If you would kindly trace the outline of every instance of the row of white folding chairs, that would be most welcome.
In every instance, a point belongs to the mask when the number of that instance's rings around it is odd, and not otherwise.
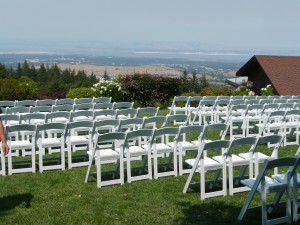
[[[4,108],[8,107],[27,106],[33,106],[31,107],[40,106],[51,106],[68,104],[72,105],[74,104],[93,103],[110,103],[112,98],[110,97],[100,97],[96,98],[95,97],[91,98],[71,98],[57,99],[53,99],[33,100],[25,100],[17,101],[19,100],[11,101],[8,100],[0,101],[0,107],[4,107]]]
[[[295,109],[287,107],[280,108],[274,107],[274,104],[263,105],[240,105],[232,106],[226,117],[222,117],[224,122],[229,125],[229,133],[231,138],[236,137],[242,137],[257,136],[269,134],[274,133],[281,133],[285,135],[285,140],[284,144],[299,144],[299,139],[296,135],[296,141],[290,142],[286,139],[290,136],[297,134],[299,122],[300,112],[299,108]]]
[[[205,100],[206,101],[213,101],[222,100],[225,102],[222,104],[228,104],[231,102],[234,104],[254,104],[277,103],[299,103],[300,99],[300,96],[175,96],[170,107],[167,108],[170,110],[170,114],[175,114],[179,112],[184,112],[188,113],[190,111],[195,111],[197,107],[198,106],[199,106],[201,101]]]
[[[188,169],[184,168],[183,163],[183,156],[185,151],[190,150],[197,152],[199,144],[199,140],[203,141],[207,141],[207,134],[215,130],[223,132],[219,139],[225,139],[227,127],[225,124],[213,124],[202,126],[197,125],[174,127],[169,126],[151,129],[145,129],[145,127],[132,131],[123,132],[120,130],[116,132],[112,132],[103,134],[98,134],[94,147],[87,172],[85,182],[87,182],[89,177],[96,174],[97,180],[97,187],[100,187],[113,184],[124,184],[125,180],[124,166],[123,163],[126,162],[126,167],[127,182],[131,182],[144,179],[157,179],[166,176],[176,176],[184,174]],[[104,171],[104,164],[115,164],[115,170],[111,171]],[[103,173],[112,172],[112,179],[103,179]],[[131,161],[140,161],[139,167],[133,170]],[[194,141],[186,141],[186,134],[194,134]],[[94,163],[96,166],[96,172],[92,172],[92,167]],[[165,161],[161,158],[165,156]],[[107,145],[108,142],[113,144]]]
[[[93,121],[93,120],[116,119],[122,119],[144,117],[156,116],[160,108],[150,107],[144,107],[146,108],[130,109],[116,109],[94,110],[71,111],[73,112],[66,111],[62,111],[49,113],[37,113],[15,114],[3,114],[0,116],[3,122],[4,126],[24,123],[35,124],[40,124],[54,122],[70,122],[90,120]]]
[[[24,124],[10,125],[6,126],[6,134],[10,148],[15,152],[8,154],[8,172],[9,174],[21,172],[35,172],[35,156],[34,152],[38,153],[40,158],[39,159],[40,171],[47,169],[52,169],[56,168],[64,169],[64,162],[63,151],[59,150],[60,154],[61,154],[59,166],[51,166],[47,167],[43,166],[43,157],[45,153],[45,147],[47,147],[50,154],[56,152],[52,147],[58,147],[62,144],[67,147],[68,155],[68,167],[71,168],[75,165],[72,161],[72,152],[77,149],[72,147],[74,145],[86,145],[91,151],[92,143],[92,138],[99,132],[113,132],[117,131],[119,132],[130,129],[131,130],[143,129],[145,128],[152,129],[157,127],[158,123],[160,123],[159,127],[165,127],[173,123],[173,119],[177,119],[181,118],[187,120],[189,119],[184,115],[178,115],[174,116],[157,116],[140,118],[120,119],[111,119],[96,121],[88,121],[66,122],[53,121],[43,124]],[[19,169],[14,170],[12,167],[12,156],[21,156],[31,155],[32,157],[31,168]],[[49,139],[45,140],[46,143],[41,152],[33,150],[36,146],[41,146],[33,143],[39,143],[39,133],[42,129],[48,135],[42,134],[42,138],[48,136]],[[87,131],[88,135],[81,136],[78,141],[76,137],[70,137],[70,135],[77,134],[77,131]],[[65,130],[53,127],[55,126],[63,126],[60,124],[64,124]],[[61,137],[65,137],[64,141],[56,139],[57,137]],[[26,148],[32,149],[27,152]],[[13,142],[20,139],[21,141]],[[57,129],[61,132],[56,132]],[[72,128],[75,131],[71,131]],[[49,130],[55,130],[52,132]]]
[[[200,198],[203,199],[216,196],[226,196],[228,191],[227,182],[229,187],[229,194],[232,195],[239,192],[248,191],[249,188],[241,184],[241,180],[247,177],[250,179],[254,179],[258,176],[260,165],[266,160],[277,159],[284,139],[283,135],[274,134],[272,135],[257,137],[246,137],[237,139],[229,140],[203,141],[199,143],[197,154],[195,158],[185,160],[185,162],[192,167],[185,185],[183,189],[183,193],[186,193],[190,187],[197,184],[200,188]],[[200,173],[200,183],[192,183],[195,173]],[[273,143],[273,146],[267,147],[266,143]],[[277,174],[279,170],[275,169],[274,173]],[[213,171],[213,175],[208,172]],[[280,155],[284,155],[283,151]],[[205,179],[210,177],[210,180]],[[221,185],[215,185],[219,183]]]
[[[67,111],[72,112],[84,110],[93,110],[114,109],[122,109],[133,108],[133,102],[118,102],[110,103],[106,102],[108,103],[93,103],[71,104],[58,105],[50,106],[21,106],[11,107],[1,108],[2,114],[11,114],[32,113],[39,113],[37,112],[46,113],[62,111]]]

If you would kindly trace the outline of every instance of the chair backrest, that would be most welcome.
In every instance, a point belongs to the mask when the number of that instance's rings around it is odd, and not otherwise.
[[[172,113],[175,109],[176,108],[180,107],[181,108],[187,108],[187,107],[189,103],[189,96],[175,96],[173,99],[169,114],[173,114]]]
[[[64,111],[70,112],[74,111],[74,105],[68,104],[62,104],[64,105],[59,105],[53,106],[52,112],[53,110],[53,112]]]
[[[148,128],[158,128],[158,124],[158,123],[162,125],[159,126],[160,127],[163,125],[166,120],[166,116],[152,116],[154,117],[150,117],[144,118],[143,123],[141,128],[143,129]]]
[[[294,103],[280,103],[278,110],[286,110],[293,109],[294,105]]]
[[[265,119],[263,124],[262,127],[261,131],[261,135],[263,135],[263,134],[268,127],[269,126],[273,123],[277,123],[278,124],[278,128],[276,133],[278,133],[281,129],[281,125],[284,121],[286,112],[282,110],[275,110],[277,111],[272,111],[269,115],[267,119]]]
[[[36,101],[34,100],[24,100],[20,101],[16,101],[15,105],[16,107],[21,106],[26,106],[27,107],[32,106],[32,107],[36,106]]]
[[[185,125],[188,123],[189,117],[188,115],[184,114],[177,114],[175,115],[167,115],[166,118],[165,122],[163,123],[162,127],[173,126],[176,124],[174,123],[179,123]]]
[[[39,136],[40,137],[45,138],[47,136],[49,138],[52,136],[49,136],[49,131],[55,131],[55,134],[60,134],[60,136],[64,142],[65,144],[66,136],[66,123],[48,123],[44,124],[39,124],[37,127],[37,132]]]
[[[20,116],[21,120],[20,122],[23,123],[23,122],[26,123],[31,124],[46,123],[46,114],[42,113],[32,113],[28,114],[24,114]]]
[[[94,104],[92,103],[82,103],[78,104],[75,104],[73,109],[74,111],[85,110],[94,110]]]
[[[72,105],[75,103],[75,100],[71,98],[66,98],[62,99],[57,99],[56,101],[56,105],[63,105],[67,104]]]
[[[163,128],[155,129],[153,135],[151,139],[151,145],[155,144],[157,142],[158,138],[162,141],[164,141],[168,142],[169,140],[169,136],[177,137],[179,132],[179,127],[161,127]],[[167,138],[164,138],[165,137]]]
[[[77,121],[75,122],[71,122],[67,123],[66,132],[67,137],[69,137],[73,135],[88,135],[90,136],[89,138],[91,142],[92,136],[92,132],[94,128],[94,126],[93,121]]]
[[[4,126],[13,125],[11,124],[17,125],[15,124],[20,124],[20,115],[18,114],[3,114],[5,115],[1,115],[1,119]]]
[[[19,125],[15,125],[7,126],[5,130],[6,135],[8,142],[12,141],[12,139],[15,140],[25,140],[29,135],[33,142],[36,142],[37,132],[37,126],[33,124],[17,124]],[[25,134],[24,132],[26,132],[26,136]]]
[[[101,110],[97,111],[99,110],[94,111],[94,120],[101,120],[114,119],[116,118],[117,110],[109,109],[104,109],[106,110]]]
[[[94,106],[94,110],[100,110],[113,109],[113,105],[115,104],[109,102],[105,102],[103,103],[95,103]]]
[[[191,96],[189,99],[189,106],[192,107],[197,107],[199,104],[202,99],[203,101],[203,96]]]
[[[93,98],[75,98],[74,101],[75,104],[92,103],[93,103]]]
[[[113,107],[113,109],[122,109],[133,108],[133,104],[135,103],[131,102],[114,102]]]
[[[59,118],[63,118],[65,120],[63,121],[69,122],[70,120],[71,113],[70,112],[62,111],[57,111],[59,112],[54,112],[47,114],[46,121],[47,119],[47,123],[54,122],[61,119]]]
[[[274,99],[274,103],[287,103],[287,99]]]
[[[159,107],[147,107],[143,108],[138,108],[137,111],[136,117],[140,117],[141,118],[146,117],[157,116],[159,109]]]
[[[128,119],[120,120],[119,127],[118,125],[117,131],[120,132],[124,132],[124,128],[126,131],[131,130],[135,130],[139,129],[142,125],[143,123],[143,119],[141,118],[130,118]]]
[[[129,108],[125,109],[117,109],[116,116],[116,118],[135,118],[137,113],[137,109],[132,108]]]
[[[100,133],[116,132],[117,129],[119,125],[120,121],[121,120],[113,119],[108,119],[106,120],[94,121],[93,134]]]
[[[230,147],[228,148],[228,152],[226,153],[226,157],[233,155],[231,154],[234,153],[235,153],[235,148],[239,147],[243,147],[243,152],[253,152],[255,147],[258,140],[258,138],[256,137],[243,137],[241,138],[235,139],[231,141]],[[248,145],[248,146],[245,150],[245,146]],[[240,153],[240,148],[239,151],[236,153]]]
[[[255,99],[250,99],[252,100],[246,99],[245,104],[250,105],[254,105],[252,104],[258,105],[259,104],[259,100]]]
[[[190,125],[186,126],[180,126],[179,128],[178,137],[177,141],[179,142],[184,140],[186,135],[189,134],[189,136],[193,136],[194,136],[193,140],[198,140],[199,136],[204,132],[205,126],[203,125]],[[189,137],[191,138],[193,137]]]
[[[97,98],[93,98],[93,103],[111,103],[111,99],[113,98],[109,97],[99,97]]]
[[[94,116],[94,112],[91,110],[86,110],[82,111],[77,111],[71,112],[70,121],[73,122],[81,120],[91,120],[89,121],[93,120]]]
[[[15,103],[17,102],[13,101],[0,101],[0,107],[6,108],[7,107],[15,107]]]
[[[153,134],[153,129],[138,129],[140,130],[130,131],[126,132],[125,143],[124,141],[125,150],[131,146],[133,145],[140,146],[143,144],[146,144],[150,141]]]
[[[124,142],[126,135],[126,133],[124,132],[111,132],[113,133],[97,134],[96,139],[96,143],[98,143],[94,145],[94,149],[93,151],[97,150],[101,150],[101,146],[104,146],[106,149],[108,143],[111,142],[114,147],[124,146]],[[117,145],[119,146],[116,146]]]
[[[37,100],[36,105],[37,106],[52,106],[56,105],[56,101],[58,100],[54,99],[56,100],[52,99],[44,99],[42,100]]]
[[[40,113],[38,112],[47,113],[51,113],[52,111],[52,106],[46,105],[42,105],[40,106],[32,107],[31,112],[32,113]]]
[[[219,139],[224,140],[228,129],[228,125],[227,124],[219,123],[217,124],[212,124],[206,125],[202,134],[202,136],[200,136],[200,140],[202,141],[207,140],[212,140],[216,138]],[[218,132],[215,133],[215,131],[216,131]],[[218,136],[215,135],[218,134]],[[213,132],[211,132],[212,130]]]
[[[25,113],[29,113],[31,112],[31,108],[33,107],[29,106],[31,107],[21,106],[16,106],[18,107],[7,108],[7,110],[6,114],[18,114]]]

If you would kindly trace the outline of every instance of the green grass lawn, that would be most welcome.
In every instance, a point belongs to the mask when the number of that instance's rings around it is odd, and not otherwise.
[[[189,189],[188,193],[184,194],[182,192],[187,176],[158,178],[158,180],[147,180],[134,182],[129,184],[107,186],[100,189],[96,188],[96,179],[91,178],[88,183],[84,183],[87,166],[63,171],[46,171],[42,173],[33,173],[16,174],[9,176],[0,177],[0,224],[51,224],[126,224],[130,225],[151,224],[167,225],[172,224],[198,224],[205,225],[230,224],[261,224],[261,215],[259,209],[248,215],[241,223],[236,222],[241,208],[249,192],[235,194],[234,196],[214,197],[200,201],[199,188]],[[281,156],[295,154],[297,146],[283,147],[280,152]],[[260,203],[260,195],[256,195],[254,203]]]

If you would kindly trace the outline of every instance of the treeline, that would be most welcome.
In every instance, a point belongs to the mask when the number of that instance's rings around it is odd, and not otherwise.
[[[31,98],[32,99],[36,98],[40,99],[49,98],[64,98],[66,94],[71,88],[84,87],[90,87],[99,81],[94,74],[88,75],[82,70],[77,71],[68,69],[62,70],[55,64],[50,66],[42,64],[37,68],[33,65],[29,65],[26,60],[23,64],[19,63],[16,69],[6,67],[0,63],[0,93],[0,100],[13,100],[17,99],[19,100]]]

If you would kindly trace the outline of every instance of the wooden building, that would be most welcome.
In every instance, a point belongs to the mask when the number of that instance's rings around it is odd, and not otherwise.
[[[274,94],[279,95],[300,95],[300,56],[282,56],[260,55],[255,55],[236,72],[236,76],[243,77],[241,76],[248,77],[248,81],[253,81],[253,90],[258,96],[260,93],[260,89],[265,87],[270,83],[274,89]]]

